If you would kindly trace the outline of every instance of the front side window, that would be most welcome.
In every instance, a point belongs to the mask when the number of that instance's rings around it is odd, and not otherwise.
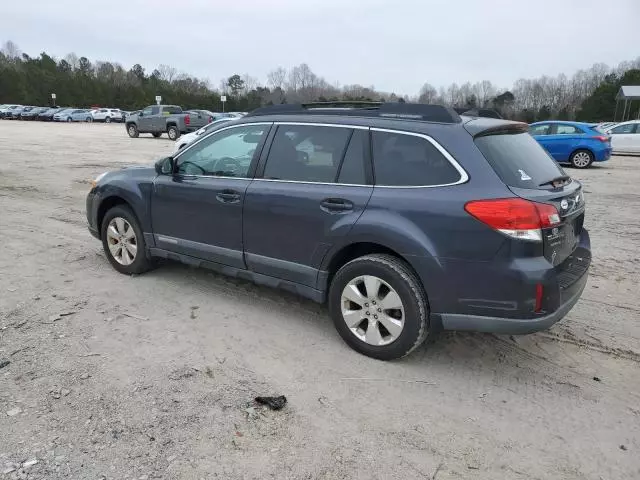
[[[156,106],[155,106],[151,108],[151,115],[158,115],[160,111],[160,107]]]
[[[633,132],[635,125],[636,124],[626,124],[624,125],[620,125],[614,128],[609,132],[612,134],[629,134]]]
[[[576,127],[571,125],[559,124],[558,124],[556,128],[556,134],[563,135],[582,134],[583,132]]]
[[[353,130],[347,127],[333,127],[306,125],[280,125],[273,140],[268,156],[263,178],[270,179],[308,182],[334,183],[349,140]]]
[[[152,107],[147,107],[142,111],[143,115],[143,116],[147,116],[152,114]]]
[[[424,137],[397,132],[374,131],[372,133],[372,150],[376,185],[387,186],[428,186],[445,185],[455,183],[461,179],[461,175],[448,159],[429,141]]]
[[[529,133],[532,135],[537,136],[544,135],[548,135],[550,130],[550,126],[549,124],[545,124],[543,125],[537,125],[530,127]]]
[[[268,129],[268,125],[248,125],[228,129],[212,134],[194,145],[177,158],[177,173],[184,175],[217,176],[246,178],[257,147]]]

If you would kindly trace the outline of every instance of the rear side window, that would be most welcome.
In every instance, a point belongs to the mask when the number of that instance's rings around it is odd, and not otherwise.
[[[272,179],[309,182],[334,183],[343,157],[352,133],[351,129],[344,127],[328,127],[293,125],[279,125],[269,152],[263,178]]]
[[[548,124],[544,124],[540,125],[530,126],[530,134],[533,135],[549,135],[550,133],[550,125]]]
[[[372,148],[376,185],[387,186],[427,186],[446,185],[456,183],[461,179],[461,175],[446,157],[429,141],[425,137],[397,132],[376,131],[372,130]]]
[[[562,135],[563,134],[567,135],[574,134],[580,134],[584,133],[581,130],[574,126],[570,125],[558,124],[556,127],[556,134]]]
[[[565,175],[563,170],[559,166],[529,133],[519,133],[515,134],[503,134],[482,136],[475,139],[475,143],[494,170],[506,185],[522,188],[536,188],[549,181]]]
[[[166,114],[178,114],[182,113],[182,111],[181,107],[175,106],[166,106],[164,107],[163,108],[163,113]]]

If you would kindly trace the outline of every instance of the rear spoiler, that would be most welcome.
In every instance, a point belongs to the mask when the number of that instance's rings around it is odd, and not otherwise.
[[[502,119],[503,118],[498,111],[492,109],[484,108],[453,107],[453,109],[460,115],[475,117]]]
[[[527,123],[485,118],[474,118],[464,124],[465,129],[475,138],[490,135],[513,134],[525,133],[529,131],[529,127]]]

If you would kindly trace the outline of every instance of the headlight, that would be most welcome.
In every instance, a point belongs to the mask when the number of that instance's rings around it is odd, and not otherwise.
[[[91,184],[92,188],[95,188],[100,180],[109,172],[104,172],[96,177],[95,179],[91,181]]]

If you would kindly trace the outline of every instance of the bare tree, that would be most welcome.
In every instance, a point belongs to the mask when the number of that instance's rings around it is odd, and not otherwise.
[[[425,83],[420,90],[418,99],[419,103],[432,104],[436,103],[437,91],[435,87],[428,83]]]
[[[20,57],[21,53],[17,45],[10,40],[5,42],[1,50],[8,59],[14,59]]]
[[[254,90],[259,86],[258,79],[255,77],[251,76],[247,73],[245,73],[242,77],[242,79],[244,83],[243,89],[242,91],[244,95],[246,95],[253,90]]]
[[[267,78],[267,82],[271,89],[278,89],[276,88],[284,89],[285,83],[287,76],[287,71],[284,67],[279,67],[274,70],[268,73]]]
[[[79,60],[78,56],[74,53],[72,52],[65,56],[65,59],[70,66],[71,66],[73,70],[77,69],[79,65]]]
[[[160,79],[166,81],[170,83],[176,78],[177,73],[177,69],[173,67],[169,66],[165,64],[160,64],[157,69],[160,75]]]

